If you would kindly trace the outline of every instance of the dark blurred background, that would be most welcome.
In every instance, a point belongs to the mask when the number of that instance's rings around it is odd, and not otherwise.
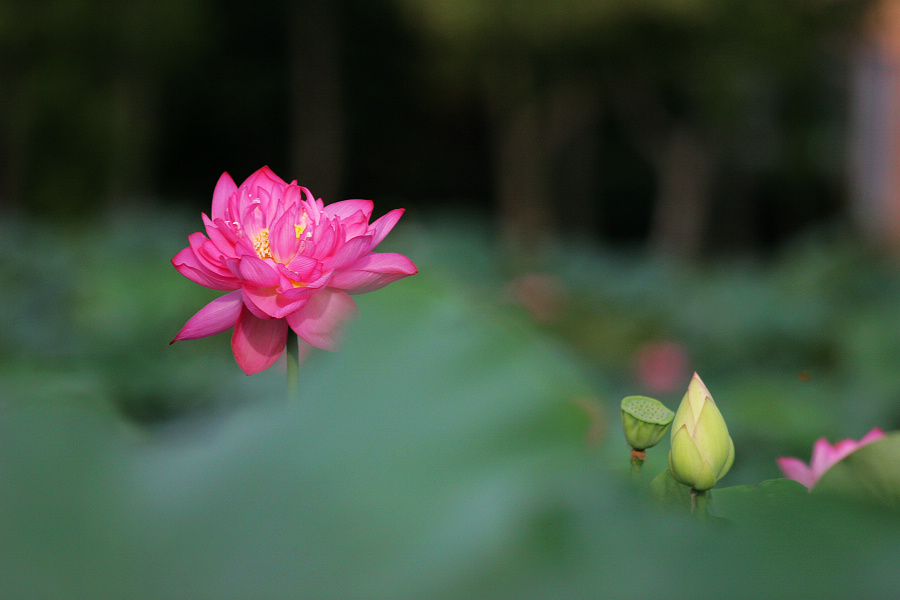
[[[684,255],[723,250],[767,250],[814,224],[859,213],[863,224],[889,230],[883,217],[895,213],[898,187],[891,179],[896,101],[893,3],[856,0],[744,0],[507,2],[503,0],[338,0],[331,2],[188,0],[5,2],[0,8],[0,112],[0,200],[3,213],[75,221],[125,204],[183,204],[202,211],[220,172],[228,171],[238,182],[265,163],[288,180],[297,179],[327,201],[355,196],[420,210],[459,205],[491,217],[506,244],[524,251],[542,241],[574,236],[606,242],[638,244]]]

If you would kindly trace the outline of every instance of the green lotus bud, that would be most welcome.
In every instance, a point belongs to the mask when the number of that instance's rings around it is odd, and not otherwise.
[[[733,464],[735,451],[724,420],[709,392],[696,372],[674,417],[671,438],[671,448],[669,456],[669,469],[676,480],[700,492],[710,489],[726,474]]]
[[[656,400],[648,397],[640,396],[630,396],[623,399],[621,405],[621,414],[625,436],[628,443],[634,450],[643,450],[655,446],[665,434],[673,420],[675,413]]]

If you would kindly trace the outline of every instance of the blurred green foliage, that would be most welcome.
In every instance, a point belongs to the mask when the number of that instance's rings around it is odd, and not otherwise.
[[[0,340],[0,562],[1,598],[454,598],[707,597],[731,594],[747,597],[881,598],[899,589],[897,536],[900,514],[867,503],[807,493],[789,481],[756,485],[777,475],[773,460],[778,453],[807,457],[816,436],[852,437],[874,426],[897,427],[896,384],[887,366],[900,360],[894,314],[900,299],[900,271],[839,232],[823,231],[768,261],[688,266],[585,248],[560,248],[552,263],[561,300],[551,318],[538,321],[509,287],[515,280],[495,254],[478,220],[403,221],[384,248],[404,252],[418,264],[421,274],[359,298],[361,313],[340,353],[316,353],[303,365],[301,402],[288,402],[279,366],[252,378],[241,375],[231,356],[227,334],[167,346],[185,320],[216,294],[181,278],[168,263],[200,221],[173,214],[148,213],[98,220],[83,228],[53,228],[22,221],[2,224],[3,278]],[[626,394],[641,392],[630,359],[643,342],[663,336],[684,344],[727,421],[738,451],[734,468],[712,494],[721,519],[706,527],[654,505],[629,477],[629,449],[618,426],[619,401]],[[649,451],[644,483],[665,466],[668,439]],[[684,389],[659,398],[674,408]]]

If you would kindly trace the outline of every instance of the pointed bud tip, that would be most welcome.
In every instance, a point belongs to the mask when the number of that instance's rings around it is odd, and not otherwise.
[[[675,417],[672,430],[672,441],[669,459],[670,469],[677,480],[698,490],[709,489],[730,470],[734,459],[734,446],[725,422],[709,392],[696,371]]]

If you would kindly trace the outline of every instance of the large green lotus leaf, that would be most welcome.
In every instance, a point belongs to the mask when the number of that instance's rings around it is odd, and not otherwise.
[[[808,494],[807,489],[801,484],[793,480],[782,478],[762,482],[758,485],[744,485],[716,488],[712,490],[715,513],[720,516],[734,521],[752,525],[766,514],[796,505],[805,501]]]
[[[240,406],[151,431],[135,429],[89,402],[65,399],[9,403],[0,422],[0,597],[23,598],[378,598],[427,597],[513,551],[523,529],[559,491],[567,473],[583,464],[587,416],[581,405],[591,390],[573,358],[520,317],[441,282],[420,277],[361,300],[363,317],[353,325],[341,353],[317,353],[303,366],[300,401],[286,399],[284,373],[277,368],[256,377],[234,376],[238,388],[248,389],[250,398]],[[218,336],[218,352],[230,354],[227,336]]]
[[[716,487],[707,491],[709,514],[739,524],[751,526],[760,520],[765,520],[772,512],[795,506],[805,501],[808,494],[806,488],[795,481],[787,479],[766,480],[758,485],[744,485],[725,487]],[[667,469],[655,477],[649,484],[649,492],[652,497],[674,513],[686,514],[690,512],[691,502],[689,487],[679,483]]]
[[[651,480],[648,486],[648,491],[652,498],[664,506],[675,510],[679,510],[683,513],[690,510],[691,503],[690,494],[690,488],[676,480],[669,469],[666,469]]]
[[[814,487],[814,493],[838,493],[875,502],[893,507],[900,507],[900,432],[893,432],[883,439],[867,445],[854,452],[828,470]]]

